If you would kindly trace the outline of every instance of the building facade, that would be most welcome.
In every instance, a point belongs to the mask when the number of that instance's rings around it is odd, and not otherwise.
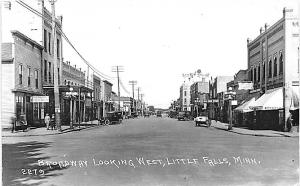
[[[263,102],[255,107],[254,108],[257,118],[254,122],[258,126],[264,128],[270,128],[277,129],[286,127],[286,122],[290,114],[291,108],[295,109],[294,105],[295,103],[294,98],[295,96],[299,98],[299,25],[299,19],[294,15],[293,10],[284,8],[283,11],[283,17],[270,27],[266,23],[265,27],[260,29],[260,35],[252,41],[248,40],[247,49],[248,47],[248,80],[253,82],[254,86],[254,90],[250,91],[251,97],[259,97],[265,94],[270,94],[271,92],[278,91],[281,95],[279,101],[281,106],[277,107],[264,107]]]
[[[213,79],[212,77],[210,81],[209,82],[209,93],[208,110],[209,114],[208,114],[210,118],[215,120],[224,121],[227,117],[226,112],[224,108],[224,93],[227,92],[227,83],[233,80],[233,76],[218,76]]]
[[[11,43],[2,43],[2,70],[1,74],[2,86],[2,95],[4,96],[2,100],[2,127],[6,128],[11,127],[11,117],[16,117],[18,120],[23,114],[29,125],[39,125],[44,117],[44,103],[39,103],[32,100],[32,96],[43,96],[42,81],[42,77],[41,75],[42,71],[41,64],[43,47],[39,44],[20,32],[18,31],[11,31],[13,42]]]
[[[180,88],[180,103],[181,111],[191,111],[191,107],[190,102],[191,104],[190,93],[190,85],[188,83],[184,82]]]
[[[203,81],[199,81],[192,84],[190,88],[191,102],[192,107],[191,108],[192,112],[194,116],[198,115],[202,112],[206,110],[207,106],[208,97],[209,91],[209,82],[205,82],[205,79],[201,80]]]

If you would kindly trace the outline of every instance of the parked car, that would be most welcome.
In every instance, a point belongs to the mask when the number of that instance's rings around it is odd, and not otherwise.
[[[144,117],[150,117],[150,113],[148,112],[147,111],[144,115]]]
[[[156,116],[158,117],[162,117],[162,112],[161,111],[157,111]]]
[[[177,117],[178,121],[183,120],[185,121],[190,119],[191,115],[189,111],[181,111],[183,112],[179,112]]]
[[[194,119],[195,123],[195,126],[203,126],[210,127],[211,123],[211,122],[208,117],[209,116],[204,115],[200,115],[202,116],[199,116]]]
[[[117,112],[107,112],[107,115],[105,119],[105,123],[107,124],[111,124],[118,123],[118,124],[122,123],[123,117],[122,112],[115,111]]]

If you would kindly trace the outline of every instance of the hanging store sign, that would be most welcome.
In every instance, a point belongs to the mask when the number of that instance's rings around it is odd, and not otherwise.
[[[253,83],[251,82],[239,82],[238,85],[238,89],[241,90],[253,90]]]
[[[49,102],[49,96],[31,96],[30,100],[31,99],[30,101],[34,103],[41,102]]]

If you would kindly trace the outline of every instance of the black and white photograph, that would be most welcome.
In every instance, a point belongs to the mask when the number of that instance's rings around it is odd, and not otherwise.
[[[58,0],[0,0],[1,51],[0,80],[1,163],[1,185],[6,186],[299,186],[299,103],[300,89],[299,85],[300,57],[300,0],[90,0],[80,1]]]

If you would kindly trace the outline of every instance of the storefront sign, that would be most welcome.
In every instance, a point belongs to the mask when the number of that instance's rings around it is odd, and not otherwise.
[[[252,90],[253,88],[253,83],[251,82],[246,82],[248,83],[245,82],[241,83],[243,82],[239,82],[238,85],[239,88],[237,89],[242,90]]]
[[[237,100],[231,100],[231,105],[233,106],[237,105]]]
[[[31,102],[35,103],[38,102],[49,102],[49,96],[31,96]]]

